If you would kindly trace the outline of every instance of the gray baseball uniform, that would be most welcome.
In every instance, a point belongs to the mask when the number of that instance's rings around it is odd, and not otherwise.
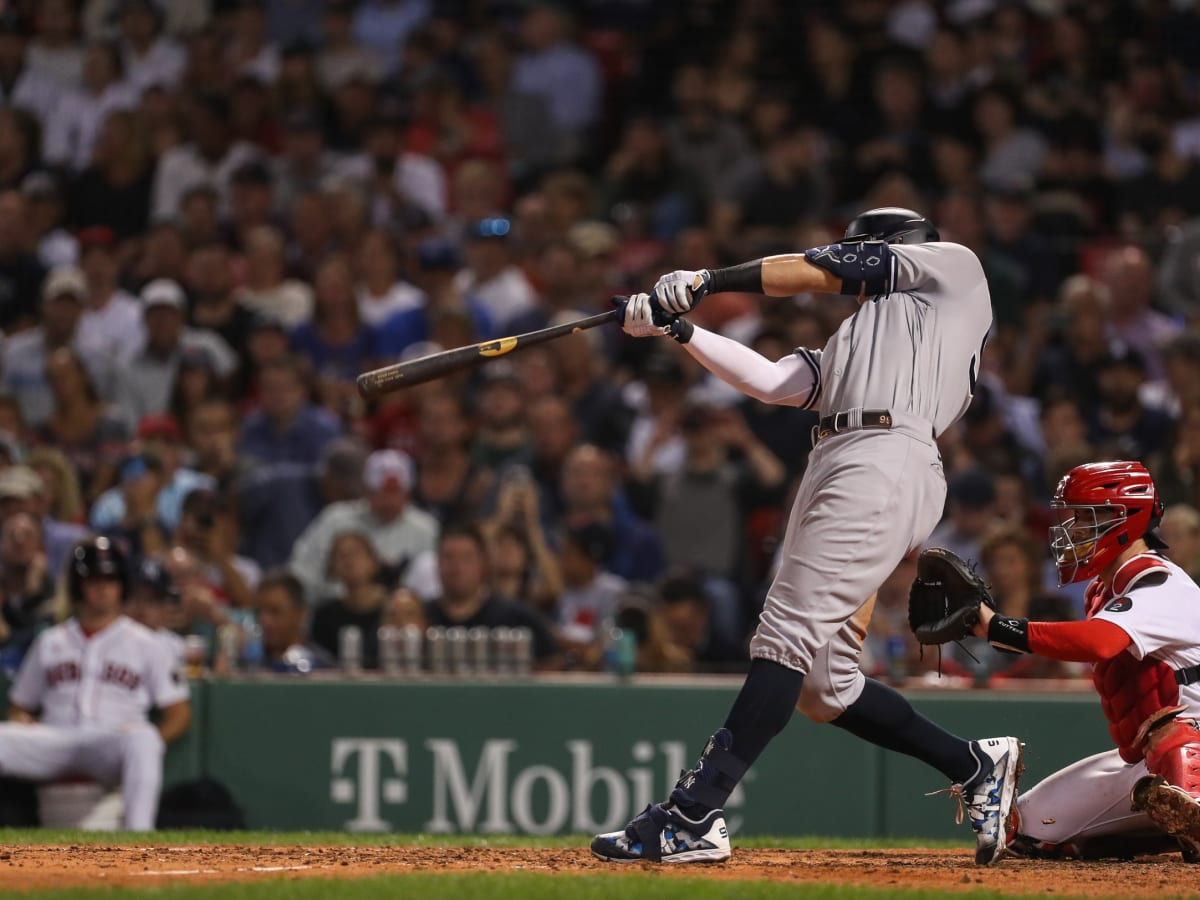
[[[864,679],[858,664],[873,595],[902,558],[926,539],[942,515],[946,484],[935,439],[968,408],[979,369],[982,347],[992,322],[990,297],[980,262],[968,248],[948,242],[890,246],[892,293],[871,298],[840,326],[822,351],[801,350],[773,365],[744,348],[726,347],[724,339],[698,329],[686,348],[723,380],[765,401],[818,409],[822,416],[847,412],[848,429],[819,440],[809,459],[781,547],[780,563],[751,646],[751,654],[806,673],[799,708],[817,720],[832,720],[859,697]],[[891,428],[862,430],[862,410],[889,411]]]

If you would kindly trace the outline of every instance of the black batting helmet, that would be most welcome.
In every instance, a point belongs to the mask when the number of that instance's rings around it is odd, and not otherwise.
[[[68,577],[69,597],[75,603],[82,601],[82,586],[85,579],[95,577],[116,579],[121,583],[123,596],[128,592],[130,572],[126,557],[116,544],[105,537],[100,536],[77,545],[73,552]]]
[[[915,211],[897,207],[884,207],[866,211],[857,216],[847,227],[842,242],[871,241],[883,241],[890,244],[895,243],[909,244],[939,241],[940,235],[933,223]]]

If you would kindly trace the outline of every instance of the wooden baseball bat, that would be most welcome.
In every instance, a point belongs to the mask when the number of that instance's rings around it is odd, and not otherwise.
[[[366,399],[373,399],[388,393],[436,379],[453,372],[479,365],[522,348],[542,343],[559,337],[620,320],[622,308],[618,307],[606,312],[521,335],[505,337],[468,346],[444,351],[366,372],[357,377],[358,392]],[[613,301],[625,301],[626,297],[616,297]]]

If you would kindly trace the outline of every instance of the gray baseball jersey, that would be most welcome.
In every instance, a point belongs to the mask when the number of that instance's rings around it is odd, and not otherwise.
[[[839,328],[819,355],[821,378],[819,409],[822,416],[850,409],[888,409],[898,414],[908,413],[930,422],[939,436],[967,409],[978,376],[982,346],[992,323],[990,296],[979,259],[969,249],[956,243],[933,243],[891,246],[893,292],[864,302]]]

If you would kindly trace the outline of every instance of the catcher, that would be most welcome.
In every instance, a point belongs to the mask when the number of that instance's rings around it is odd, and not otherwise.
[[[921,643],[938,644],[975,634],[1003,651],[1039,654],[1056,660],[1089,662],[1116,749],[1095,754],[1052,775],[1019,797],[1009,822],[1009,849],[1013,853],[1049,857],[1093,857],[1168,849],[1176,841],[1188,862],[1200,862],[1200,590],[1184,571],[1157,552],[1166,547],[1155,531],[1164,509],[1148,471],[1138,462],[1101,462],[1075,467],[1060,480],[1051,505],[1060,523],[1051,529],[1051,544],[1061,585],[1092,579],[1086,593],[1086,620],[1060,623],[1033,622],[996,613],[984,582],[961,560],[946,550],[932,549],[922,555],[910,598],[910,624]]]

